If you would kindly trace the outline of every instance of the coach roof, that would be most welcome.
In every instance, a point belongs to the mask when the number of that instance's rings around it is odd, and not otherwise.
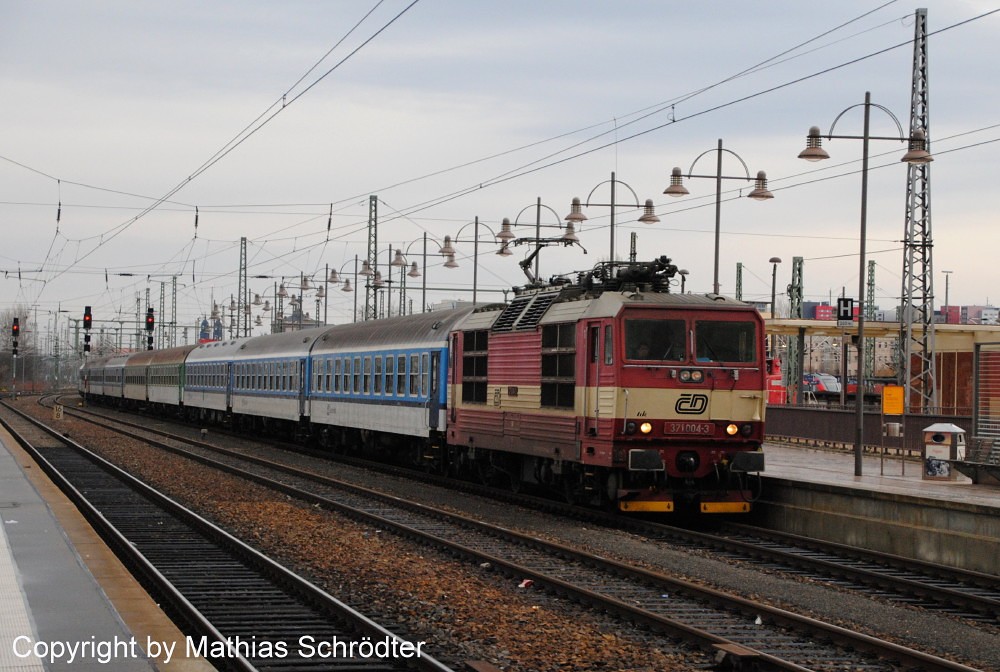
[[[374,347],[395,348],[425,347],[429,345],[442,346],[447,344],[448,335],[452,330],[461,325],[464,319],[475,310],[471,305],[457,309],[427,312],[400,317],[374,320],[331,327],[316,341],[313,354],[328,352],[344,352],[362,348],[366,349]]]

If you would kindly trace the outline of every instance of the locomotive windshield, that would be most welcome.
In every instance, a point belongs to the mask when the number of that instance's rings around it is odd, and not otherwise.
[[[695,328],[697,361],[750,363],[755,361],[757,344],[755,323],[745,321],[737,322],[731,321],[697,321]]]
[[[641,319],[625,320],[625,349],[627,358],[635,360],[680,361],[685,360],[685,322],[681,320]]]

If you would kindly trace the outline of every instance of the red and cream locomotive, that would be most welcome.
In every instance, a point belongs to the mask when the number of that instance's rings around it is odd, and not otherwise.
[[[614,503],[623,511],[657,511],[692,510],[704,513],[749,512],[751,497],[750,473],[762,471],[765,400],[764,327],[758,311],[746,304],[722,296],[669,293],[669,281],[678,269],[665,256],[651,263],[604,263],[576,282],[523,290],[502,309],[476,311],[451,333],[448,420],[444,444],[450,463],[472,463],[506,475],[512,483],[535,482],[560,488],[569,500],[591,504]]]

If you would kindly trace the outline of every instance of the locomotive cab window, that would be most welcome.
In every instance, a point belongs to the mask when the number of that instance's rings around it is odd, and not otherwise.
[[[685,322],[681,320],[653,319],[630,319],[625,321],[625,350],[627,359],[646,361],[685,361]]]
[[[696,354],[698,361],[753,363],[756,358],[757,341],[755,324],[747,321],[697,321],[695,327]]]

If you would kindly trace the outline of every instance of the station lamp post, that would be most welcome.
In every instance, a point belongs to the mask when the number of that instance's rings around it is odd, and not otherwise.
[[[400,300],[399,315],[402,316],[406,314],[406,277],[415,278],[423,276],[416,261],[408,262],[406,257],[409,253],[409,249],[415,241],[413,241],[407,246],[405,254],[401,249],[397,248],[391,266],[399,268],[400,284]],[[426,255],[426,238],[424,238],[424,255]],[[409,266],[409,271],[403,271]],[[424,280],[424,288],[426,287],[426,280]],[[427,291],[424,289],[424,296]]]
[[[767,188],[767,180],[765,171],[759,171],[755,178],[751,178],[749,169],[741,157],[733,151],[723,148],[723,140],[719,139],[716,149],[706,151],[695,158],[689,169],[688,174],[684,175],[679,167],[673,167],[670,184],[663,193],[675,197],[685,196],[690,193],[687,188],[683,186],[683,178],[708,178],[716,180],[713,290],[714,294],[720,294],[719,271],[721,208],[722,180],[742,180],[755,183],[754,189],[746,196],[754,200],[762,201],[772,199],[773,195]],[[717,152],[717,170],[715,175],[697,175],[693,174],[694,167],[700,159],[712,152]],[[730,154],[739,160],[745,171],[745,176],[726,176],[722,174],[723,152]]]
[[[500,256],[508,256],[512,254],[508,245],[515,237],[509,226],[509,222],[505,221],[499,234],[486,224],[481,222],[477,215],[473,222],[468,222],[460,228],[453,239],[446,235],[444,239],[445,243],[439,252],[449,260],[443,266],[451,268],[457,268],[458,264],[455,260],[455,250],[453,245],[463,242],[460,237],[462,232],[469,226],[474,226],[473,277],[473,294],[472,301],[475,305],[477,301],[479,244],[480,240],[479,231],[480,227],[486,228],[493,237],[493,242],[501,245],[496,254]]]
[[[339,284],[343,282],[341,289],[342,293],[354,293],[354,300],[352,316],[352,322],[357,322],[357,285],[359,270],[359,258],[356,254],[354,259],[345,261],[341,266],[339,270],[335,269],[330,270],[329,274],[326,281],[329,284]],[[345,267],[353,261],[354,265],[354,280],[353,287],[350,277],[341,279]]]
[[[618,207],[625,207],[631,209],[642,209],[643,213],[637,220],[645,224],[654,224],[660,221],[654,212],[654,206],[651,199],[647,199],[644,205],[640,205],[635,191],[626,183],[616,179],[616,173],[612,171],[610,180],[601,182],[593,188],[587,198],[586,202],[582,203],[579,198],[573,198],[571,204],[571,213],[564,218],[568,225],[578,226],[588,219],[582,211],[582,207],[610,207],[610,231],[609,262],[615,262],[616,212]],[[603,185],[610,183],[610,204],[591,203],[590,200],[596,190]],[[616,202],[617,185],[621,185],[628,189],[634,199],[634,203],[626,203],[622,204]],[[568,230],[568,234],[573,232]]]
[[[909,148],[900,161],[912,164],[930,163],[934,159],[926,149],[926,141],[923,129],[915,129],[911,135],[906,136],[898,119],[884,106],[872,103],[870,92],[866,92],[864,103],[851,106],[842,111],[834,120],[827,134],[822,135],[818,126],[810,127],[807,137],[807,147],[797,157],[814,162],[830,158],[828,153],[822,148],[822,139],[845,139],[862,140],[862,172],[860,220],[859,280],[858,300],[857,357],[856,421],[854,451],[856,476],[861,476],[863,471],[865,369],[865,341],[864,337],[865,309],[861,303],[865,295],[866,279],[866,246],[869,146],[870,140],[890,140],[909,143]],[[859,106],[864,108],[863,135],[833,135],[836,125],[846,112]],[[882,110],[895,122],[899,136],[871,136],[870,131],[870,114],[872,106]]]

